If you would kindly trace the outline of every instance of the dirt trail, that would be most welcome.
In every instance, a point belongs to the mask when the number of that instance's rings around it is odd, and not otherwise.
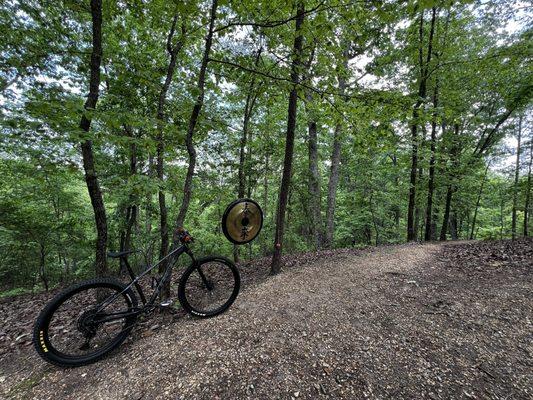
[[[171,324],[157,323],[164,316],[154,316],[150,323],[154,329],[138,328],[137,339],[129,341],[110,357],[94,365],[70,370],[62,370],[45,364],[32,352],[23,353],[20,360],[0,373],[0,397],[24,398],[113,399],[208,399],[425,398],[436,399],[459,398],[531,398],[533,382],[531,376],[533,350],[531,345],[532,273],[527,256],[506,269],[504,263],[477,270],[472,257],[467,270],[454,268],[458,250],[475,244],[448,247],[436,244],[384,247],[355,254],[346,253],[328,256],[303,266],[288,268],[281,274],[244,288],[233,307],[222,316],[205,321],[182,316]]]

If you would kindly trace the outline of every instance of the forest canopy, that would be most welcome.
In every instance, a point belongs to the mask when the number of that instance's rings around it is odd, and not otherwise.
[[[363,0],[177,1],[12,1],[0,4],[0,290],[4,295],[48,288],[83,277],[119,273],[118,264],[107,261],[106,251],[136,249],[138,263],[153,263],[176,244],[175,229],[184,225],[196,239],[197,253],[222,253],[242,262],[255,257],[272,256],[272,273],[280,272],[282,254],[323,249],[431,240],[504,238],[530,235],[533,144],[532,84],[532,7],[527,2],[504,0],[466,1],[412,0],[403,2]],[[226,204],[237,198],[253,198],[262,206],[266,220],[260,237],[249,245],[235,248],[222,236],[220,222]]]

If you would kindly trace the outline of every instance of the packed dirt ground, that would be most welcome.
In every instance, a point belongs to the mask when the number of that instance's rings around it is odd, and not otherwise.
[[[353,250],[324,251],[287,257],[282,274],[268,277],[268,259],[260,259],[241,267],[243,281],[240,295],[229,311],[214,319],[200,320],[181,314],[159,313],[142,322],[123,346],[99,363],[75,369],[62,369],[46,364],[36,354],[31,345],[30,329],[38,311],[51,294],[3,300],[0,306],[3,321],[0,330],[0,398],[73,399],[310,399],[324,398],[487,399],[533,399],[533,331],[532,327],[533,293],[533,239],[521,239],[516,241],[415,244]]]

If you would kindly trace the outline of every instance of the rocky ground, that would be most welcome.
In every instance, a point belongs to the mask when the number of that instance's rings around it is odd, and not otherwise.
[[[66,370],[48,365],[39,359],[29,342],[28,328],[48,296],[24,297],[0,303],[3,321],[0,330],[0,398],[75,399],[301,399],[331,398],[486,399],[533,399],[533,331],[532,327],[533,293],[533,240],[522,239],[514,242],[461,242],[446,244],[402,245],[356,251],[346,250],[312,253],[287,258],[284,272],[274,277],[268,277],[268,260],[258,260],[241,268],[243,279],[242,291],[231,310],[216,318],[201,321],[182,314],[156,314],[136,328],[131,338],[109,358],[90,366]]]

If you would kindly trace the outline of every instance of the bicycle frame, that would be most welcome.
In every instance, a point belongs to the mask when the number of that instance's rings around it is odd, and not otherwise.
[[[133,285],[138,293],[143,306],[132,311],[106,314],[106,318],[99,319],[99,322],[107,322],[116,319],[139,314],[147,309],[152,307],[160,293],[164,283],[169,277],[170,272],[180,256],[185,253],[190,257],[193,263],[196,263],[196,259],[189,248],[186,244],[182,244],[169,252],[166,256],[159,260],[154,265],[150,266],[140,274],[136,276],[126,258],[120,258],[120,262],[123,262],[132,281],[120,292],[115,294],[104,301],[102,305],[98,308],[97,312],[101,311],[111,303],[119,296],[131,289]],[[166,260],[168,260],[165,270],[151,296],[149,300],[147,301],[141,286],[139,285],[138,281],[152,271],[156,267]],[[208,283],[202,271],[199,271],[201,278],[207,286]]]

